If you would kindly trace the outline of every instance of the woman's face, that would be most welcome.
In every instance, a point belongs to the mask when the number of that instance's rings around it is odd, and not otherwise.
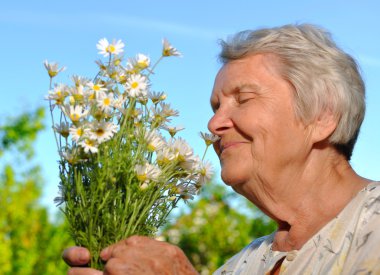
[[[294,111],[294,88],[279,75],[279,63],[273,55],[256,54],[230,62],[223,66],[217,75],[211,97],[211,104],[215,114],[210,120],[208,126],[210,131],[222,138],[213,145],[219,157],[222,170],[222,178],[226,184],[230,185],[237,191],[244,194],[246,191],[244,186],[247,182],[256,186],[265,183],[276,183],[276,178],[294,170],[286,168],[304,162],[309,147],[307,143],[308,129],[301,121],[296,118]],[[269,184],[261,187],[268,189],[275,187]]]

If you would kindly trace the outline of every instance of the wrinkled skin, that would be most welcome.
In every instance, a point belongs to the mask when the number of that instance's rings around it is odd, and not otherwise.
[[[127,239],[110,246],[102,251],[100,255],[106,263],[103,271],[100,271],[85,267],[79,267],[87,264],[90,258],[90,254],[86,248],[80,247],[71,247],[65,250],[63,254],[63,258],[71,267],[68,273],[70,275],[97,275],[106,274],[111,275],[132,274],[130,275],[139,274],[181,274],[188,275],[197,273],[181,249],[168,243],[155,240],[147,237],[137,236],[133,236]]]

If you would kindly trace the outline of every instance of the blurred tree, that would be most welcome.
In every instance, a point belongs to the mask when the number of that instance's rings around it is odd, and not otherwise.
[[[189,204],[188,214],[183,212],[175,218],[175,223],[170,224],[165,227],[162,234],[163,239],[177,245],[183,249],[185,253],[196,268],[202,274],[210,274],[223,264],[228,259],[238,252],[255,238],[272,233],[276,228],[275,223],[265,216],[256,208],[244,198],[231,191],[227,191],[226,186],[219,184],[208,184],[202,191],[199,198],[194,202]],[[235,210],[238,208],[245,213]]]
[[[29,159],[34,155],[33,147],[33,143],[36,139],[37,135],[44,127],[43,123],[44,115],[44,109],[39,107],[36,111],[32,112],[26,112],[16,117],[10,118],[6,118],[7,122],[0,126],[0,156],[4,154],[5,151],[8,151],[14,148],[25,155]]]
[[[0,149],[1,155],[0,186],[0,274],[63,274],[67,273],[67,268],[61,259],[60,252],[65,247],[69,245],[69,238],[65,224],[60,217],[56,217],[53,222],[49,217],[47,209],[40,204],[42,178],[40,168],[31,162],[34,155],[33,144],[38,134],[43,128],[44,113],[42,107],[34,112],[26,113],[12,119],[8,119],[6,124],[0,125]],[[3,159],[8,154],[7,160]]]

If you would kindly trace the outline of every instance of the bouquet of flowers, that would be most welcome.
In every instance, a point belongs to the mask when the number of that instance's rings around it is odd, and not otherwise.
[[[124,44],[121,40],[111,42],[102,38],[96,46],[105,59],[96,61],[99,71],[93,80],[76,75],[72,76],[72,84],[53,84],[53,78],[65,68],[59,68],[57,63],[44,62],[50,78],[50,89],[48,97],[54,133],[59,153],[60,196],[55,199],[58,204],[64,204],[63,211],[68,221],[71,234],[76,244],[88,248],[92,256],[91,267],[102,268],[102,263],[98,255],[102,248],[134,234],[153,236],[164,222],[170,212],[181,199],[192,199],[204,183],[210,180],[212,168],[209,162],[199,158],[185,140],[176,135],[182,128],[168,125],[173,116],[178,116],[178,112],[166,102],[166,93],[153,91],[150,78],[159,62],[166,57],[181,55],[165,38],[161,56],[155,64],[151,66],[150,58],[142,53],[125,61],[122,55]],[[200,133],[206,144],[206,150],[218,138],[210,134]]]

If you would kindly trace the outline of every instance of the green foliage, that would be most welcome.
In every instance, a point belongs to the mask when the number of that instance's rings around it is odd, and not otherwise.
[[[164,239],[181,247],[190,260],[199,272],[203,274],[209,274],[213,272],[235,254],[257,237],[272,233],[276,228],[275,223],[264,216],[255,208],[251,206],[247,207],[247,203],[244,198],[240,197],[233,192],[229,191],[223,186],[219,184],[214,184],[206,186],[201,194],[200,199],[190,205],[190,212],[186,214],[183,213],[177,218],[175,223],[166,227],[163,233]],[[232,204],[238,205],[240,209],[243,208],[251,213],[254,213],[254,218],[240,212],[233,208]]]
[[[27,112],[16,117],[11,118],[7,118],[7,122],[0,126],[0,156],[6,151],[11,149],[14,147],[21,152],[25,153],[25,156],[30,159],[33,155],[33,149],[32,145],[36,138],[38,132],[44,129],[43,118],[44,120],[44,108],[41,107],[33,112]]]
[[[63,274],[67,272],[67,268],[61,259],[60,252],[70,244],[65,223],[57,217],[54,222],[50,221],[47,209],[40,204],[42,176],[38,166],[25,165],[21,167],[10,160],[7,164],[3,159],[0,174],[0,262],[0,274]],[[2,153],[13,153],[12,149],[17,150],[17,158],[24,157],[31,159],[33,155],[33,142],[42,128],[43,112],[39,108],[35,113],[23,114],[16,118],[11,119],[4,125],[0,127],[1,147]]]

